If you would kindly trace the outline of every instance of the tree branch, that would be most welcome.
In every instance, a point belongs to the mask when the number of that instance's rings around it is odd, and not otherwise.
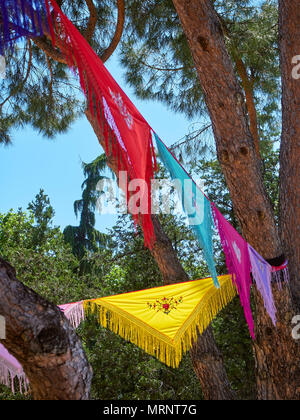
[[[59,62],[63,64],[67,64],[67,61],[65,55],[58,51],[57,49],[53,48],[51,44],[46,41],[46,38],[41,38],[33,37],[32,39],[35,45],[39,48],[44,51],[47,56],[50,57],[57,62]]]
[[[257,117],[256,108],[255,106],[253,88],[254,80],[253,78],[249,79],[246,67],[242,59],[235,54],[234,55],[234,59],[236,66],[237,71],[241,79],[244,92],[245,92],[246,102],[249,117],[250,129],[252,135],[257,156],[260,160],[260,152],[259,139]]]
[[[125,19],[125,4],[124,0],[117,0],[118,14],[118,20],[116,30],[113,38],[109,46],[100,57],[104,64],[111,56],[116,49],[121,39],[124,27]]]
[[[52,87],[53,88],[54,77],[53,72],[50,61],[48,54],[47,57],[47,62],[51,77],[49,88],[50,95],[52,96],[53,91]]]
[[[29,51],[29,55],[27,71],[24,79],[21,83],[21,84],[14,88],[10,94],[0,105],[0,112],[7,101],[14,95],[16,91],[20,89],[21,86],[24,86],[28,79],[30,73],[32,62],[32,51],[31,42],[29,39],[27,40]]]
[[[97,14],[97,10],[93,2],[93,0],[85,0],[86,3],[88,7],[90,14],[90,15],[87,27],[84,33],[84,36],[86,40],[90,43],[94,34],[97,22],[97,18],[98,18]]]
[[[175,71],[180,71],[186,68],[187,67],[183,66],[178,68],[161,68],[153,66],[145,62],[141,61],[141,65],[142,64],[147,67],[154,70],[162,71],[166,71],[170,72],[173,71],[177,72]]]
[[[13,356],[17,358],[22,365],[29,380],[34,399],[53,400],[83,400],[89,398],[92,373],[79,339],[68,321],[57,306],[47,301],[17,280],[15,270],[0,257],[0,314],[6,318],[6,339],[0,341]]]

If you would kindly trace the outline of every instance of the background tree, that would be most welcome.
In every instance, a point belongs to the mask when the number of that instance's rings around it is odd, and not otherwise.
[[[21,363],[30,381],[30,388],[35,399],[88,399],[90,394],[90,386],[92,373],[82,348],[81,342],[68,322],[55,305],[71,301],[84,293],[83,287],[74,280],[74,272],[78,268],[78,264],[59,229],[50,227],[54,211],[47,196],[40,192],[29,206],[36,214],[37,220],[32,212],[28,215],[21,210],[17,212],[10,211],[6,214],[0,214],[0,248],[2,256],[16,267],[17,272],[0,257],[0,289],[1,295],[0,312],[5,315],[7,323],[7,338],[2,342]],[[23,284],[17,281],[17,277],[22,278]],[[49,303],[49,299],[54,303]]]
[[[109,240],[108,236],[96,229],[95,226],[96,222],[95,213],[97,202],[103,192],[97,188],[99,182],[109,178],[102,175],[107,167],[107,163],[105,154],[98,156],[93,162],[88,164],[84,163],[82,164],[84,175],[86,178],[82,185],[82,199],[74,202],[74,211],[77,218],[80,214],[80,221],[79,226],[67,226],[64,230],[65,241],[71,244],[74,255],[81,261],[81,268],[83,271],[86,267],[86,260],[83,256],[87,256],[89,252],[96,252],[99,247],[104,247],[108,244]]]

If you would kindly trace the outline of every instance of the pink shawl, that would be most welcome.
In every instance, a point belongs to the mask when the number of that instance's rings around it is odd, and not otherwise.
[[[250,301],[251,277],[250,273],[251,271],[251,265],[247,242],[239,234],[223,216],[216,207],[214,203],[212,203],[212,209],[215,223],[220,235],[222,245],[226,258],[226,262],[229,272],[232,276],[233,281],[238,290],[241,302],[252,338],[255,339],[254,328],[254,323],[251,310]]]

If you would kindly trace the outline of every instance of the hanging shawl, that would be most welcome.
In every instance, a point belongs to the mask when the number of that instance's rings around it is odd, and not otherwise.
[[[15,41],[21,37],[25,37],[42,36],[44,33],[49,31],[46,8],[44,0],[0,0],[0,17],[1,21],[0,28],[0,56],[4,51],[5,49],[14,45]]]
[[[271,283],[272,271],[272,267],[248,244],[249,253],[250,257],[251,265],[251,271],[253,276],[255,280],[256,285],[264,301],[265,307],[275,327],[276,325],[276,309],[274,301]]]
[[[80,324],[84,319],[83,301],[78,302],[66,304],[64,305],[60,305],[59,307],[69,321],[75,330],[76,329],[78,328]]]
[[[211,278],[187,282],[102,298],[84,302],[85,311],[96,311],[98,320],[101,325],[140,347],[146,352],[156,357],[162,362],[172,367],[178,367],[184,353],[191,349],[192,345],[197,339],[197,329],[201,335],[220,310],[228,304],[236,295],[236,290],[232,282],[231,276],[219,276],[220,289],[216,289],[213,285]]]
[[[28,381],[22,367],[18,361],[11,355],[9,353],[4,346],[0,343],[0,384],[10,387],[13,393],[15,392],[14,381],[16,378],[19,383],[19,392],[22,393],[23,391],[27,392],[28,386]]]
[[[249,252],[247,243],[230,224],[219,211],[214,204],[211,205],[216,226],[218,229],[223,249],[225,254],[227,267],[238,290],[241,302],[252,338],[255,339],[254,330],[254,323],[251,310],[250,301],[251,278],[250,273],[251,269]]]
[[[213,229],[212,231],[213,222],[210,203],[201,191],[196,184],[179,163],[172,155],[155,133],[156,141],[160,158],[170,173],[172,179],[176,180],[175,185],[180,198],[181,198],[183,208],[188,217],[189,223],[203,251],[205,259],[214,282],[215,286],[219,287],[213,254],[213,243],[212,239]]]
[[[88,100],[90,112],[97,120],[106,144],[106,154],[117,162],[119,171],[126,171],[130,180],[138,179],[144,182],[144,186],[138,209],[131,211],[136,224],[140,224],[143,229],[146,245],[151,247],[154,242],[155,238],[151,215],[151,180],[154,175],[154,170],[156,166],[151,133],[151,128],[130,100],[115,81],[97,55],[85,39],[58,7],[54,0],[45,0],[49,17],[50,13],[49,3],[53,8],[53,12],[57,38],[51,30],[53,45],[57,45],[66,57],[69,65],[74,71],[78,70],[81,86]],[[127,197],[128,205],[134,193],[127,188]]]
[[[20,393],[27,392],[29,383],[24,371],[21,365],[6,349],[1,343],[0,346],[0,384],[10,387],[13,393],[15,392],[14,383],[15,379],[17,379],[19,383],[19,389]],[[83,301],[79,302],[58,306],[59,307],[74,328],[79,328],[78,327],[84,318]]]
[[[283,274],[283,279],[285,283],[289,283],[289,277],[288,260],[285,260],[284,263],[279,266],[272,266],[272,275],[274,278],[280,290],[282,289],[282,276]]]

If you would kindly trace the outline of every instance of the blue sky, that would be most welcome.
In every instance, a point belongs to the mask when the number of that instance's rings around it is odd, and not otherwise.
[[[103,152],[93,131],[87,120],[83,117],[74,124],[66,134],[59,135],[53,140],[46,139],[29,127],[13,132],[13,145],[8,147],[0,146],[0,212],[3,213],[12,208],[16,210],[19,206],[26,210],[28,204],[42,188],[49,197],[56,213],[54,222],[63,229],[67,225],[77,225],[78,221],[74,215],[73,206],[74,201],[81,198],[81,186],[83,179],[81,161],[90,162]],[[161,104],[154,102],[143,102],[137,99],[130,88],[126,84],[123,76],[124,72],[120,66],[116,57],[114,55],[107,64],[108,69],[148,122],[164,141],[169,145],[180,139],[187,133],[191,123],[184,116],[174,113]],[[98,216],[96,227],[102,231],[113,225],[115,218],[108,215]]]

